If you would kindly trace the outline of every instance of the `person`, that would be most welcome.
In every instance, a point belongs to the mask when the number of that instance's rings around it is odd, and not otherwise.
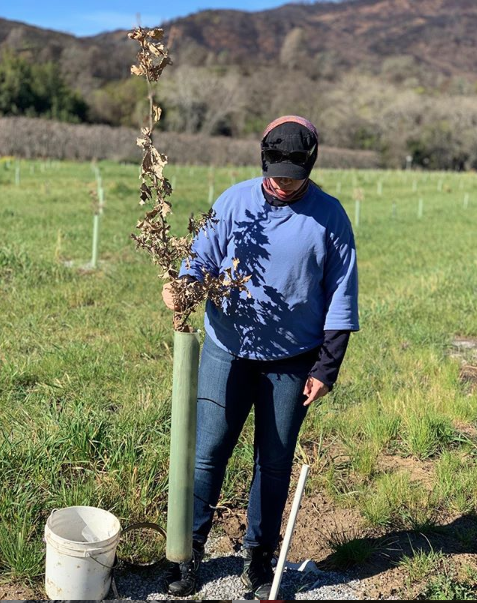
[[[241,182],[227,189],[214,204],[216,223],[199,233],[193,243],[191,261],[182,265],[180,276],[201,280],[206,271],[216,276],[229,267],[251,276],[247,284],[249,293],[232,289],[219,307],[207,300],[204,323],[206,333],[200,359],[197,416],[197,439],[194,494],[193,559],[176,567],[169,580],[169,592],[176,596],[188,596],[196,590],[200,564],[223,482],[227,465],[249,413],[254,407],[254,465],[248,504],[242,580],[257,599],[268,599],[273,579],[272,558],[279,541],[281,521],[288,494],[293,458],[299,432],[311,403],[327,395],[335,383],[347,348],[350,332],[359,330],[357,257],[351,224],[340,202],[320,189],[309,177],[318,155],[319,136],[315,126],[301,116],[282,116],[268,125],[261,140],[262,177]],[[169,283],[163,287],[163,298],[168,308],[175,308]]]

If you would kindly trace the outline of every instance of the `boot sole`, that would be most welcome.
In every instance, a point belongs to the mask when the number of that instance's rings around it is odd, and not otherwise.
[[[259,595],[257,595],[258,590],[256,591],[253,590],[253,586],[250,580],[247,575],[248,574],[242,574],[241,577],[241,582],[253,593],[255,600],[268,600]],[[269,596],[271,589],[271,583],[270,586],[270,590],[269,588],[268,596]]]
[[[245,586],[250,590],[254,589],[250,580],[247,575],[245,573],[241,575],[241,580],[244,585]]]
[[[197,584],[195,584],[191,587],[190,587],[186,590],[184,590],[180,591],[179,588],[176,592],[173,588],[172,590],[171,587],[174,583],[173,583],[169,585],[168,589],[168,593],[176,597],[189,596],[195,592],[196,592],[196,590]]]

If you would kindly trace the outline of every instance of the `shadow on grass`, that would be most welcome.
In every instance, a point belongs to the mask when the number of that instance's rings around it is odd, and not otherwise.
[[[469,514],[460,517],[445,525],[435,525],[424,532],[410,531],[399,531],[389,532],[382,536],[374,538],[370,537],[353,539],[349,542],[358,547],[368,548],[371,552],[367,561],[357,564],[339,565],[337,554],[333,552],[317,564],[320,570],[336,572],[340,576],[340,570],[345,575],[354,580],[360,580],[378,575],[396,567],[406,557],[411,558],[418,553],[441,553],[446,556],[461,554],[477,554],[477,515]]]

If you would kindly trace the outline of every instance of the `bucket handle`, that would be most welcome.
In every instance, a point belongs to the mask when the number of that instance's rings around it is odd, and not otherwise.
[[[166,532],[159,524],[151,522],[136,522],[128,526],[121,531],[121,536],[130,531],[138,529],[150,529],[159,532],[163,538],[166,538]],[[135,562],[131,562],[126,560],[122,560],[124,564],[129,566],[138,568],[149,567],[159,564],[161,561],[157,559],[152,560],[152,561],[144,563]]]
[[[119,561],[117,555],[115,555],[114,561],[112,566],[108,566],[102,563],[95,557],[91,555],[89,555],[89,551],[87,551],[85,555],[85,557],[89,557],[92,561],[93,560],[101,566],[111,571],[117,568]]]
[[[151,529],[160,533],[165,539],[166,535],[165,530],[158,524],[150,522],[138,522],[130,525],[121,531],[121,536],[130,531],[137,529],[145,529],[143,528]],[[115,569],[119,563],[118,555],[115,555],[113,566],[107,566],[102,564],[94,555],[90,554],[98,551],[95,549],[92,549],[84,551],[84,557],[92,559],[105,568],[111,570]],[[130,566],[145,567],[155,565],[160,562],[157,560],[153,560],[152,562],[146,563],[132,563],[127,561],[123,561]]]
[[[164,529],[156,523],[148,522],[138,522],[129,525],[123,530],[121,532],[120,536],[130,531],[137,529],[146,528],[154,530],[160,533],[166,539],[166,533]],[[118,566],[120,561],[116,553],[112,567],[107,566],[98,561],[94,556],[89,557],[105,568],[111,571],[111,587],[116,599],[120,599],[115,579],[114,571]],[[124,560],[122,562],[131,567],[144,567],[156,565],[160,561],[156,560],[151,562],[142,564],[140,563],[134,563]]]

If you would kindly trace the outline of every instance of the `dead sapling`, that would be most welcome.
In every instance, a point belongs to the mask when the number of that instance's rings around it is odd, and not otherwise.
[[[171,210],[171,204],[168,199],[172,192],[171,182],[164,176],[164,169],[167,163],[167,156],[156,149],[153,143],[153,131],[161,116],[161,108],[154,103],[154,85],[159,79],[165,67],[171,63],[168,50],[163,43],[164,30],[158,28],[152,29],[138,27],[128,34],[129,38],[137,41],[140,45],[136,64],[131,67],[131,73],[146,78],[148,87],[149,109],[149,125],[141,129],[142,137],[137,139],[137,143],[142,149],[143,154],[140,174],[140,205],[151,204],[152,208],[146,214],[144,218],[137,223],[138,234],[131,234],[136,243],[136,247],[144,249],[151,255],[152,261],[161,268],[160,277],[170,281],[172,294],[175,306],[173,321],[174,329],[181,332],[190,332],[191,328],[188,324],[189,317],[207,297],[218,306],[235,289],[249,293],[246,284],[251,277],[242,275],[237,271],[239,260],[233,259],[233,266],[217,276],[204,271],[202,281],[186,277],[179,279],[179,271],[183,259],[188,264],[195,256],[192,250],[192,244],[195,237],[202,230],[213,228],[217,221],[212,210],[195,220],[193,216],[189,219],[188,235],[183,237],[172,237],[167,217]]]

